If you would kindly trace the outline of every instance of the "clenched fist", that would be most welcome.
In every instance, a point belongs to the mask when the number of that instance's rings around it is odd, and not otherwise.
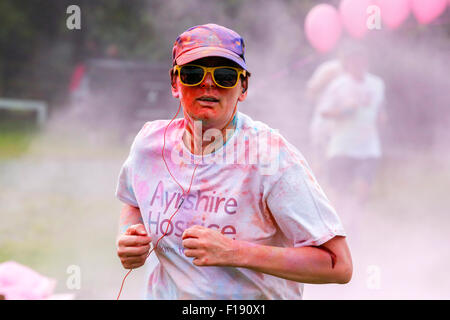
[[[238,248],[238,243],[219,232],[199,225],[195,225],[183,231],[182,238],[182,244],[185,249],[184,253],[186,257],[194,257],[193,264],[197,266],[238,266],[237,262],[239,260],[237,256]]]
[[[120,259],[122,264],[125,269],[134,269],[144,265],[149,252],[150,248],[151,237],[147,235],[144,224],[136,224],[129,227],[123,235],[119,236],[117,243],[117,253]]]

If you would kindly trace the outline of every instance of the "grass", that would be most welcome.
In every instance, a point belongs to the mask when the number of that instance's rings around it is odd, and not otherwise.
[[[54,254],[55,248],[52,248],[52,244],[49,240],[40,239],[37,242],[35,237],[32,238],[26,237],[19,239],[2,239],[2,243],[0,245],[0,261],[8,261],[12,260],[27,266],[32,266],[43,273],[46,268],[46,261],[50,260]]]
[[[129,145],[117,145],[105,143],[96,136],[93,140],[85,133],[65,128],[39,130],[23,123],[15,126],[10,123],[1,123],[0,128],[0,202],[2,206],[0,213],[0,263],[9,260],[16,261],[57,280],[56,293],[65,293],[70,292],[65,285],[68,275],[66,271],[69,265],[81,266],[82,276],[82,289],[73,293],[79,298],[112,298],[119,286],[123,271],[115,253],[115,239],[120,203],[114,196],[115,186],[120,167],[128,152]]]
[[[28,120],[20,120],[2,119],[0,122],[0,160],[4,160],[17,158],[24,154],[27,150],[33,138],[39,130],[37,126],[32,122]]]

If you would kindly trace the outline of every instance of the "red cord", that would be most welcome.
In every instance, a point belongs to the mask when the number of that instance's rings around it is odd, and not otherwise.
[[[177,116],[181,108],[181,101],[177,112],[166,127],[164,132],[163,141],[163,146],[161,152],[162,158],[165,165],[169,173],[172,178],[178,185],[182,189],[183,193],[182,198],[183,199],[180,205],[177,209],[172,215],[169,219],[169,222],[166,229],[164,233],[157,241],[155,245],[149,252],[146,258],[147,259],[150,254],[157,248],[159,242],[167,233],[170,224],[172,219],[179,210],[184,200],[184,196],[188,194],[190,191],[195,173],[198,166],[198,163],[194,168],[189,187],[186,192],[177,180],[172,174],[165,159],[164,152],[166,139],[166,133],[168,128],[173,121]],[[116,300],[119,300],[124,284],[126,279],[133,269],[130,269],[124,277]],[[232,120],[236,112],[237,108],[237,101],[232,115],[230,119],[224,128],[228,127],[229,124]],[[202,150],[202,159],[203,157],[203,148]]]
[[[166,140],[165,139],[167,130],[170,125],[177,116],[180,110],[181,101],[177,112],[166,127],[164,132],[163,145],[161,153],[163,161],[168,171],[172,178],[178,185],[182,189],[183,193],[182,198],[183,199],[185,195],[189,193],[192,185],[193,180],[198,164],[195,166],[188,190],[186,192],[177,180],[172,174],[168,166],[164,156],[165,144]],[[168,225],[164,233],[157,241],[155,245],[149,252],[146,258],[147,259],[150,254],[156,249],[160,241],[167,233],[170,223],[172,219],[179,210],[184,200],[181,203],[177,210],[170,216]],[[119,300],[124,284],[126,279],[133,269],[130,269],[124,277],[116,300]]]

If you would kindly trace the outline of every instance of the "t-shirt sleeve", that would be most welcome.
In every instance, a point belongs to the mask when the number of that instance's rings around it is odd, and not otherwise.
[[[134,140],[130,149],[130,153],[128,157],[124,163],[120,171],[119,176],[118,183],[116,189],[115,196],[121,201],[125,203],[135,207],[139,207],[134,190],[133,185],[133,170],[135,165],[136,149],[137,144],[143,129],[142,128]]]
[[[132,160],[131,154],[125,162],[120,170],[118,182],[115,195],[121,201],[134,207],[138,207],[138,205],[134,191],[132,181],[132,168],[131,164]]]
[[[318,246],[338,235],[345,236],[345,232],[341,222],[335,210],[314,177],[306,162],[294,164],[287,168],[273,186],[267,198],[267,205],[281,231],[288,240],[292,242],[293,247],[314,246]]]

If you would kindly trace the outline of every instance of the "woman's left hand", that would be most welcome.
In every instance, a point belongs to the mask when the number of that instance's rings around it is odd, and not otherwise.
[[[188,257],[194,257],[193,263],[197,266],[235,266],[235,262],[237,261],[237,248],[236,241],[225,236],[218,231],[197,225],[195,225],[183,231],[182,238],[182,244],[185,249],[184,254]]]

